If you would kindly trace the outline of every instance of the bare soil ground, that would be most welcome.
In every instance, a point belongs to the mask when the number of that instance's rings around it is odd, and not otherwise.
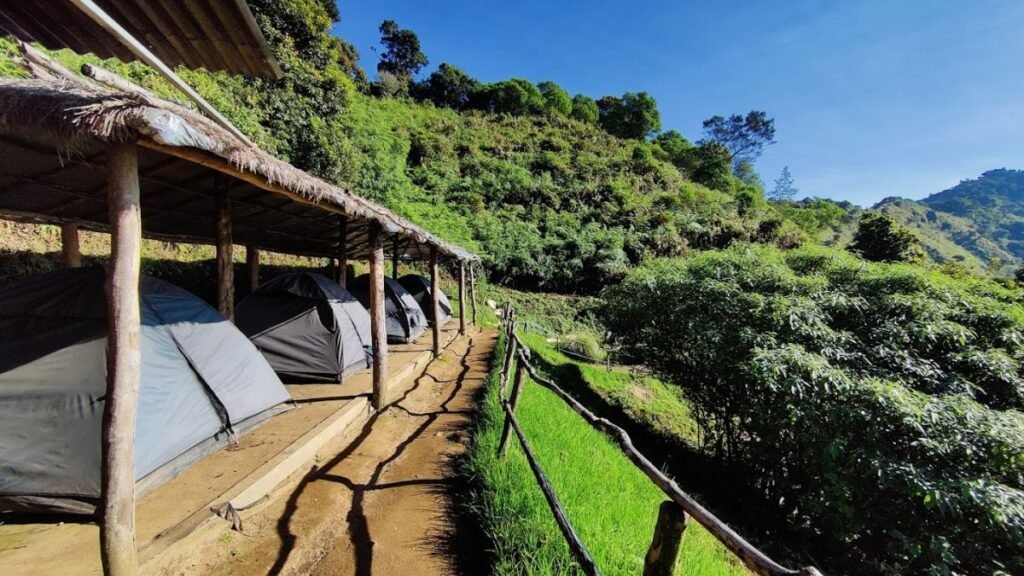
[[[188,559],[160,568],[159,574],[247,574],[384,575],[476,574],[486,571],[478,529],[462,526],[456,504],[465,491],[454,471],[454,460],[465,451],[474,404],[483,387],[496,337],[494,329],[481,332],[473,331],[451,344],[441,357],[430,364],[411,389],[386,410],[371,417],[365,426],[329,445],[317,464],[296,486],[244,514],[244,534],[225,528],[217,539],[196,544]]]

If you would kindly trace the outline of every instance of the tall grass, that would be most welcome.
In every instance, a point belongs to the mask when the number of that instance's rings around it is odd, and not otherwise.
[[[641,574],[644,556],[651,540],[658,506],[665,498],[607,437],[595,430],[553,394],[528,380],[517,413],[521,424],[570,519],[604,574]],[[499,406],[497,369],[491,371],[471,448],[464,469],[477,483],[470,503],[492,543],[495,575],[546,575],[577,574],[578,570],[516,440],[512,439],[506,458],[498,460],[496,453],[504,414]],[[747,574],[735,558],[695,522],[689,524],[677,572],[690,575]],[[496,354],[495,367],[500,366],[501,354]]]

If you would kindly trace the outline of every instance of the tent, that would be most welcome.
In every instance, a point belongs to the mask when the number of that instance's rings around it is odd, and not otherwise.
[[[101,456],[101,425],[106,387],[107,332],[106,273],[102,266],[55,271],[19,281],[0,290],[0,510],[93,514],[100,496]],[[159,279],[141,278],[142,373],[135,434],[135,475],[140,493],[162,483],[219,446],[280,410],[290,397],[283,385],[249,341],[226,319],[196,296]]]
[[[427,326],[427,320],[417,301],[397,280],[385,277],[384,281],[386,324],[387,337],[389,342],[398,343],[410,343],[421,334]],[[349,282],[349,289],[352,293],[367,310],[370,306],[370,300],[369,275],[364,274]]]
[[[400,277],[399,282],[414,298],[419,304],[428,322],[433,322],[433,308],[431,294],[431,280],[425,276],[412,274]],[[452,308],[450,303],[444,292],[439,289],[439,307],[441,315],[440,326],[444,325],[452,318]]]
[[[338,382],[352,373],[371,366],[370,315],[351,294],[331,279],[319,274],[300,272],[280,275],[266,282],[241,302],[236,311],[236,324],[252,341],[280,376],[305,381]]]

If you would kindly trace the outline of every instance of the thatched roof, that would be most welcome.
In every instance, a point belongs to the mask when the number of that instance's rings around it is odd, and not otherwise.
[[[255,76],[280,77],[281,71],[245,0],[219,0],[211,2],[183,2],[179,0],[94,0],[97,5],[166,64]],[[69,0],[18,0],[3,3],[0,7],[0,30],[26,41],[36,41],[51,49],[67,48],[79,53],[93,53],[104,58],[115,57],[127,62],[135,60],[135,55],[114,36],[94,22]]]
[[[349,258],[366,258],[368,223],[377,221],[388,235],[387,252],[397,243],[401,259],[426,258],[432,245],[443,255],[465,260],[479,259],[461,248],[447,243],[380,206],[297,168],[235,137],[216,124],[197,113],[140,90],[118,92],[73,74],[53,75],[34,69],[36,79],[0,79],[0,217],[51,223],[75,222],[88,229],[106,230],[107,212],[103,166],[105,151],[113,144],[136,140],[139,145],[139,165],[144,234],[153,238],[211,244],[214,238],[214,180],[229,178],[234,242],[287,253],[329,257],[337,255],[339,239],[339,214],[348,217]]]

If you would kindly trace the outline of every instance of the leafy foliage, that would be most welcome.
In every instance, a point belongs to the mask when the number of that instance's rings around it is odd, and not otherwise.
[[[572,111],[572,102],[567,92],[557,84],[551,81],[544,81],[537,85],[545,101],[545,109],[548,114],[560,116],[569,116]]]
[[[878,262],[912,262],[921,260],[923,256],[917,236],[911,231],[899,225],[888,215],[875,212],[866,212],[862,216],[856,233],[849,249],[866,259]]]
[[[600,117],[600,125],[611,134],[621,138],[642,140],[646,139],[661,129],[661,121],[656,102],[653,98],[645,92],[627,93],[620,98],[613,99],[610,106],[602,110],[599,103]]]
[[[599,112],[597,104],[593,99],[581,94],[576,94],[572,100],[572,107],[570,116],[574,119],[581,122],[592,125],[596,125],[599,119]]]
[[[775,182],[774,186],[769,196],[772,200],[792,200],[796,197],[798,190],[795,185],[794,180],[788,166],[785,166],[779,177]]]
[[[1024,295],[985,280],[954,278],[904,265],[866,264],[850,256],[819,249],[783,253],[769,248],[737,248],[680,261],[654,263],[631,273],[623,283],[604,292],[606,323],[630,353],[685,390],[702,430],[706,449],[746,468],[748,476],[794,527],[823,539],[835,565],[860,565],[870,572],[891,574],[1016,573],[1024,569],[1024,313],[1020,305]]]
[[[727,118],[720,116],[713,116],[703,122],[705,141],[717,142],[725,146],[730,152],[733,165],[738,167],[743,161],[752,164],[761,154],[765,146],[774,143],[775,130],[774,119],[769,118],[764,111],[751,111],[745,117],[735,113]]]
[[[451,108],[455,110],[464,110],[468,109],[475,95],[480,89],[480,83],[458,68],[447,63],[443,63],[426,80],[416,85],[413,95],[422,100],[433,102],[436,106]]]
[[[920,202],[934,210],[945,212],[966,219],[976,226],[981,236],[994,242],[1018,260],[1024,259],[1024,170],[997,169],[985,172],[979,178],[965,181],[950,189],[927,197]]]
[[[421,69],[429,63],[428,59],[421,49],[419,38],[412,30],[399,28],[396,22],[392,20],[385,20],[380,24],[381,43],[386,49],[380,56],[380,60],[377,67],[378,73],[384,73],[389,74],[408,83]]]

